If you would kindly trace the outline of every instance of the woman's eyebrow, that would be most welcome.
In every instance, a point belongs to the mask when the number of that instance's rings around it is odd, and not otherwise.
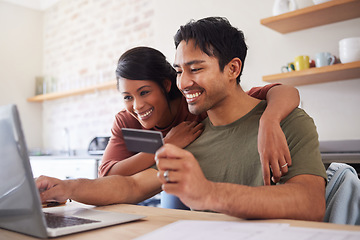
[[[137,91],[141,91],[142,89],[147,87],[151,88],[151,86],[147,85],[143,85],[145,86],[141,86],[141,87],[137,89]]]
[[[145,85],[140,87],[136,90],[138,92],[142,90],[142,89],[147,87],[151,88],[151,86],[149,85]],[[131,94],[128,92],[121,92],[121,94]]]

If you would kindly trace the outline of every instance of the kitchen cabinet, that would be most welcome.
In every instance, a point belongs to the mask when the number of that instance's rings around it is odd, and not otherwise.
[[[320,141],[319,149],[321,153],[322,160],[326,168],[333,162],[341,163],[345,163],[352,166],[357,172],[360,178],[360,140],[333,140],[331,141]]]
[[[34,96],[27,99],[28,102],[40,102],[48,100],[53,100],[57,99],[62,98],[79,95],[103,90],[112,89],[116,89],[117,85],[116,80],[112,80],[114,81],[110,81],[95,85],[77,89],[66,91],[60,92],[56,92]]]
[[[35,156],[37,157],[30,157],[30,162],[32,169],[34,177],[37,177],[41,175],[44,175],[61,179],[86,178],[93,179],[97,178],[98,166],[99,166],[100,158],[95,158],[65,157],[59,157],[45,156],[47,157],[39,156],[41,157]]]
[[[297,10],[260,20],[261,24],[274,30],[280,33],[287,33],[301,30],[332,23],[360,17],[360,0],[335,0]],[[337,81],[360,78],[360,61],[348,63],[331,65],[319,68],[312,68],[300,71],[289,72],[263,76],[263,81],[271,83],[278,82],[289,85],[296,86]]]

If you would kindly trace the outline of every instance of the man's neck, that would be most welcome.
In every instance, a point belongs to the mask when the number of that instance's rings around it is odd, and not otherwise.
[[[251,97],[242,90],[241,87],[238,87],[227,96],[223,101],[219,102],[216,106],[209,110],[207,112],[209,119],[214,126],[220,126],[229,124],[239,119],[245,115],[253,109],[261,100]]]

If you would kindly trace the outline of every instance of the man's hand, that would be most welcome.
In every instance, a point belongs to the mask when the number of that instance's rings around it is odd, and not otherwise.
[[[42,203],[52,200],[54,201],[63,202],[70,198],[70,189],[67,185],[67,181],[65,179],[64,181],[56,178],[53,178],[45,176],[41,176],[35,179],[36,185],[39,190]]]
[[[259,127],[258,138],[258,150],[262,166],[263,177],[265,185],[270,185],[270,167],[273,174],[272,181],[276,183],[280,180],[280,177],[288,172],[288,166],[291,166],[291,157],[285,136],[278,122],[264,119],[261,119]]]
[[[162,185],[162,189],[168,193],[178,196],[182,202],[191,208],[198,210],[206,210],[207,202],[209,199],[210,194],[213,187],[213,183],[207,180],[204,175],[197,161],[191,153],[176,146],[170,144],[166,144],[156,152],[155,159],[159,170],[158,177]],[[165,172],[167,173],[164,177]]]

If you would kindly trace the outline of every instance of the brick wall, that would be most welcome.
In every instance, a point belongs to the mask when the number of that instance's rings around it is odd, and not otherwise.
[[[134,46],[145,45],[149,46],[154,45],[154,29],[153,25],[154,7],[153,0],[64,0],[44,12],[44,60],[43,69],[44,75],[54,77],[57,82],[56,86],[58,91],[74,89],[106,81],[114,80],[116,64],[119,57],[124,51]],[[43,103],[43,132],[44,148],[49,149],[62,150],[66,149],[66,136],[63,128],[69,128],[71,148],[76,149],[86,149],[91,139],[96,136],[109,136],[115,113],[123,108],[122,100],[117,90],[108,90],[95,93],[64,98]]]

